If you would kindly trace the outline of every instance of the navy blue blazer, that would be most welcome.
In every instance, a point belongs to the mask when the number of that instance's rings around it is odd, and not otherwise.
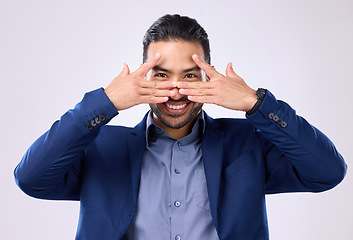
[[[318,192],[330,189],[336,185],[344,178],[346,171],[346,164],[330,140],[322,133],[301,117],[297,116],[294,110],[284,102],[278,100],[268,91],[264,100],[258,111],[245,119],[213,119],[206,115],[206,127],[201,146],[212,218],[220,239],[261,240],[269,238],[265,204],[265,194],[292,192]],[[16,183],[25,193],[36,198],[47,199],[80,200],[80,215],[76,239],[89,240],[103,239],[107,240],[122,239],[133,220],[136,212],[141,166],[146,145],[145,140],[145,118],[134,128],[105,125],[118,113],[101,88],[86,94],[81,102],[65,114],[29,148],[15,170]]]

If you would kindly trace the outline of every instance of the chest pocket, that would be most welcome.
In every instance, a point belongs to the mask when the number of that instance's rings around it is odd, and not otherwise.
[[[208,194],[207,189],[205,174],[203,169],[197,169],[196,171],[195,169],[194,179],[194,183],[195,201],[197,206],[207,211],[210,211],[210,207]]]

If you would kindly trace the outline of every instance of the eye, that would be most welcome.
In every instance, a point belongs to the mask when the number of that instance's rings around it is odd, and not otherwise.
[[[158,73],[153,76],[161,78],[165,78],[168,76],[164,73]]]
[[[184,77],[189,78],[196,78],[198,77],[194,74],[190,74],[192,73],[188,74]]]

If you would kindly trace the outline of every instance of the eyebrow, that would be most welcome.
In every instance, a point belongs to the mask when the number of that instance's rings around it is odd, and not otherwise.
[[[196,71],[200,71],[201,70],[199,66],[194,66],[196,67],[193,67],[183,70],[183,72],[189,72]]]
[[[169,73],[171,73],[171,71],[167,69],[163,68],[159,66],[154,66],[152,69],[152,70],[157,71],[161,71]],[[186,72],[199,71],[201,70],[199,66],[196,66],[186,69],[183,70],[184,74]]]
[[[167,69],[163,68],[159,66],[154,66],[152,69],[152,70],[157,71],[161,71],[170,73],[171,72]]]

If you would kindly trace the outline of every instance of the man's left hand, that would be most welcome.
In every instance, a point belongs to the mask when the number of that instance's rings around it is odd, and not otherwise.
[[[228,63],[226,70],[226,77],[218,72],[211,66],[202,60],[198,55],[194,54],[192,57],[195,63],[208,75],[208,82],[195,82],[179,81],[177,86],[181,94],[187,95],[189,100],[195,102],[215,104],[229,109],[248,112],[253,107],[257,100],[256,91],[250,88],[243,79],[238,76],[234,71],[232,67],[232,63]]]

